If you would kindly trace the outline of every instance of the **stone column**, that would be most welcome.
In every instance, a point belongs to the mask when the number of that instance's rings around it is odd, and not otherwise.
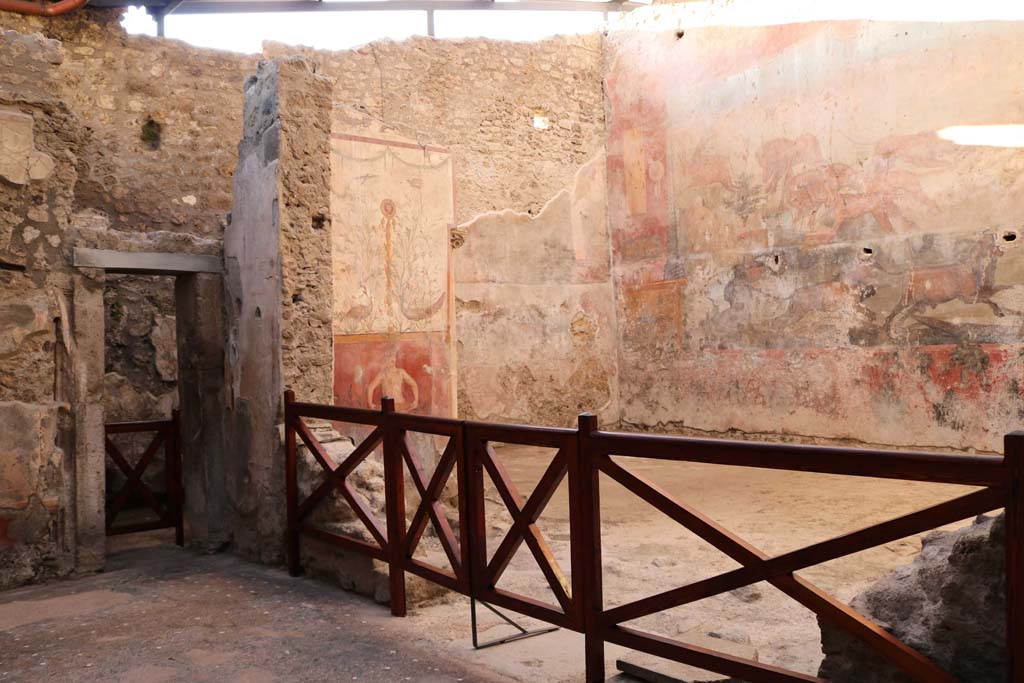
[[[73,409],[75,432],[75,515],[77,534],[77,571],[99,571],[104,566],[106,547],[105,522],[105,449],[103,393],[104,363],[104,305],[103,301],[104,275],[103,270],[81,269],[81,275],[75,278],[72,297],[72,334],[74,342],[74,353],[72,357]]]

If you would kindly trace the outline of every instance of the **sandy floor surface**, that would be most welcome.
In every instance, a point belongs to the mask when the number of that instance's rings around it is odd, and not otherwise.
[[[619,464],[653,482],[772,556],[905,514],[969,492],[973,488],[826,475],[783,472],[617,457]],[[629,623],[633,627],[721,650],[814,675],[821,660],[818,626],[815,615],[771,586],[759,584]],[[605,606],[610,607],[724,572],[740,566],[602,474],[601,480]],[[560,632],[473,653],[473,659],[519,681],[557,683],[581,680],[583,644],[580,635]],[[798,574],[846,602],[889,570],[909,562],[921,548],[919,535],[802,571]],[[412,619],[423,623],[428,640],[455,653],[463,646],[468,601],[457,598],[415,610]],[[508,446],[496,450],[523,495],[532,490],[554,453],[544,449]],[[567,486],[564,481],[538,523],[567,575],[571,575],[568,536]],[[525,544],[497,586],[556,603]],[[488,554],[492,554],[510,524],[496,492],[490,492],[487,505],[490,522]],[[690,680],[720,680],[722,676],[708,675],[634,654],[626,657]],[[492,638],[512,632],[495,617],[485,616],[482,638]],[[616,673],[615,660],[629,653],[608,645],[607,674]],[[433,561],[444,562],[436,553],[429,554]],[[523,619],[531,628],[540,624]]]

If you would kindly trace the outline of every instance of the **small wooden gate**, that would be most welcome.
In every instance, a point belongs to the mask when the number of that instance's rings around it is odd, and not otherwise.
[[[117,535],[166,528],[174,528],[176,545],[183,546],[183,518],[182,509],[183,497],[181,481],[181,459],[179,441],[180,423],[178,411],[173,411],[171,419],[112,423],[105,425],[105,453],[126,478],[124,486],[117,494],[108,510],[106,518],[106,535]],[[152,433],[153,437],[133,465],[110,437],[119,434],[141,434]],[[156,520],[116,525],[116,519],[133,497],[136,493],[157,516]],[[163,451],[166,498],[162,503],[144,480],[144,474],[161,450]]]

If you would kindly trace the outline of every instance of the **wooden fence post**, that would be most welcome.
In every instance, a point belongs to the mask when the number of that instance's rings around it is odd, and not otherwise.
[[[286,494],[287,521],[286,542],[286,551],[289,575],[294,577],[302,575],[299,532],[297,515],[298,497],[297,470],[296,435],[294,420],[298,418],[294,414],[292,405],[295,401],[295,393],[291,390],[287,390],[284,395],[285,407]]]
[[[1004,462],[1008,472],[1006,514],[1006,590],[1007,612],[1007,650],[1008,682],[1013,683],[1024,683],[1024,432],[1018,431],[1006,435],[1004,443],[1005,451]]]
[[[582,595],[578,597],[582,605],[582,614],[585,642],[586,683],[602,683],[605,679],[604,642],[600,621],[603,605],[600,496],[599,491],[599,472],[596,461],[598,454],[592,442],[591,435],[598,430],[597,416],[585,412],[578,417],[577,452],[579,476],[579,488],[574,492],[578,494],[581,532],[579,540],[581,548],[577,555],[582,561],[579,569],[582,573]]]
[[[400,444],[400,440],[405,438],[398,428],[392,416],[395,411],[394,399],[390,397],[381,397],[381,409],[383,417],[383,456],[385,472],[385,505],[387,536],[387,548],[390,602],[391,611],[394,616],[406,616],[405,576],[404,572],[405,554],[403,541],[406,521],[405,514],[405,499],[404,468]]]
[[[478,432],[467,423],[463,423],[462,432],[462,439],[467,477],[466,491],[468,496],[466,507],[468,518],[465,522],[467,526],[468,553],[470,558],[468,574],[471,598],[481,599],[486,589],[485,578],[487,571],[487,529],[485,504],[483,467],[479,450],[481,443]]]
[[[172,410],[170,433],[165,452],[165,469],[169,482],[168,490],[175,529],[175,543],[180,547],[184,547],[183,504],[184,493],[183,492],[181,446],[181,431],[180,410]]]
[[[458,492],[458,507],[460,558],[462,573],[459,579],[466,595],[473,596],[473,561],[472,552],[473,548],[472,531],[472,491],[473,487],[471,466],[469,462],[468,443],[465,422],[460,422],[457,432],[450,437],[454,441],[456,450],[456,472]]]

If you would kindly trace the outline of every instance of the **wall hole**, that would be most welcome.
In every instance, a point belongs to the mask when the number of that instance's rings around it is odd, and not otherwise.
[[[317,214],[312,217],[312,228],[315,230],[323,230],[326,224],[326,219],[325,215],[321,214]]]
[[[1012,242],[1016,241],[1017,237],[1016,233],[1011,231],[1003,232],[1002,239],[1006,242]]]
[[[157,150],[160,148],[162,135],[162,125],[151,118],[148,118],[141,128],[140,139],[150,150]]]
[[[685,34],[685,30],[677,30],[675,33],[676,39],[678,40],[683,38]]]
[[[873,248],[869,247],[864,247],[863,250],[863,254],[866,255],[871,255],[874,253]]]
[[[262,317],[262,312],[260,308],[261,307],[256,307],[255,310],[255,318],[257,319],[261,319]]]
[[[773,261],[776,266],[780,264],[780,257],[778,254],[774,254],[776,255],[773,255]]]

